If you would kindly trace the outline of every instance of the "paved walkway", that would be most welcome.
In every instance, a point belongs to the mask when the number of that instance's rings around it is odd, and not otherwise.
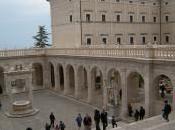
[[[24,130],[27,128],[26,127],[30,126],[34,129],[32,130],[44,130],[44,126],[46,122],[49,122],[49,118],[50,112],[53,112],[54,113],[56,118],[56,122],[60,121],[61,120],[65,122],[66,126],[66,130],[77,130],[76,127],[75,121],[76,115],[80,112],[84,117],[85,113],[89,113],[92,117],[94,109],[92,106],[80,103],[72,99],[70,99],[60,96],[57,94],[53,92],[45,90],[41,90],[39,91],[35,91],[34,94],[34,107],[38,109],[40,109],[40,111],[37,115],[28,117],[20,118],[7,118],[4,114],[4,113],[7,109],[8,103],[7,103],[9,99],[6,97],[1,98],[3,107],[1,111],[0,109],[0,130]]]

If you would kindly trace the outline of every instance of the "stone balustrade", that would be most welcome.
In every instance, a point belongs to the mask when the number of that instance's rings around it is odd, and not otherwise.
[[[158,59],[175,60],[175,46],[173,45],[113,45],[101,46],[95,45],[93,46],[83,46],[79,48],[54,48],[40,49],[36,48],[26,49],[6,50],[1,50],[0,53],[0,58],[7,57],[26,56],[33,56],[38,55],[36,56],[45,55],[61,55],[80,56],[85,56],[100,57],[104,57],[123,58],[131,58],[138,59],[136,58],[147,59]]]

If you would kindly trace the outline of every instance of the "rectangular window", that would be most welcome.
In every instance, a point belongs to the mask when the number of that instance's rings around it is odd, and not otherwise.
[[[157,22],[157,18],[155,17],[153,17],[153,21],[154,23]]]
[[[103,44],[107,44],[107,38],[102,38],[102,40]]]
[[[121,44],[121,38],[119,36],[117,39],[117,44]]]
[[[146,42],[146,38],[144,37],[142,37],[142,43],[145,44]]]
[[[91,38],[87,38],[86,44],[89,45],[91,45]]]
[[[168,22],[169,20],[169,16],[165,16],[165,21]]]
[[[134,43],[134,38],[132,37],[130,37],[130,44],[133,45]]]
[[[91,20],[90,14],[86,14],[86,21],[88,22],[92,21]]]
[[[102,14],[102,22],[105,22],[106,20],[106,15],[104,14]]]
[[[142,16],[142,22],[145,22],[145,16]]]
[[[157,41],[157,37],[155,35],[153,39],[154,39],[154,42]]]
[[[120,22],[120,15],[117,15],[117,22]]]
[[[70,22],[72,22],[72,15],[70,15],[69,18]]]
[[[130,19],[131,24],[133,21],[133,16],[131,14]]]
[[[169,36],[165,36],[167,37],[165,39],[168,44],[169,42]]]

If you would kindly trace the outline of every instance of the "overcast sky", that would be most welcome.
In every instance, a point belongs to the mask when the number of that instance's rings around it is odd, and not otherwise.
[[[50,32],[50,10],[49,3],[45,0],[0,0],[0,49],[11,48],[11,49],[16,48],[23,48],[32,47],[34,42],[32,38],[32,36],[36,35],[37,29],[38,29],[38,25],[45,25],[49,32]]]

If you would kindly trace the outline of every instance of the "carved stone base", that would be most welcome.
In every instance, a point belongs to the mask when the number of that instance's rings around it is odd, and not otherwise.
[[[22,100],[20,101],[15,101],[12,105],[12,110],[8,112],[4,113],[9,117],[19,118],[22,117],[31,116],[36,114],[40,111],[37,109],[32,107],[32,105],[30,101]]]

